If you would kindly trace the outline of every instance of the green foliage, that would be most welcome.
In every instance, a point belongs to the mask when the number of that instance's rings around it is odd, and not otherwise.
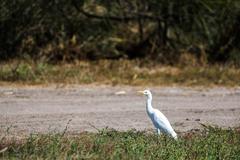
[[[15,68],[6,68],[1,72],[1,76],[2,80],[10,81],[14,81],[23,80],[21,81],[33,80],[34,78],[34,74],[33,74],[31,66],[27,64],[20,64]]]
[[[198,133],[190,132],[183,135],[176,141],[174,139],[164,136],[160,136],[152,134],[133,130],[122,132],[107,129],[101,130],[97,133],[83,133],[74,136],[58,134],[40,135],[31,135],[28,139],[24,140],[20,143],[16,141],[11,141],[7,143],[0,143],[1,146],[7,147],[7,150],[0,154],[0,158],[7,159],[235,159],[240,159],[240,135],[239,131],[231,129],[222,129],[208,126],[202,131]]]
[[[46,61],[72,61],[75,59],[100,59],[105,58],[118,59],[122,57],[134,58],[143,57],[151,57],[158,61],[166,63],[176,63],[176,61],[183,50],[195,55],[200,59],[203,53],[207,54],[207,60],[211,62],[225,62],[230,61],[238,65],[240,48],[239,40],[240,34],[239,26],[240,18],[240,2],[233,0],[224,0],[218,1],[200,0],[196,1],[186,0],[181,1],[175,0],[151,0],[147,1],[137,0],[130,1],[124,0],[112,0],[92,1],[84,0],[80,1],[74,0],[67,1],[63,0],[53,1],[31,0],[12,1],[2,0],[0,3],[0,30],[2,31],[0,35],[0,56],[1,60],[28,55],[35,59],[43,58]]]
[[[102,60],[100,61],[79,61],[74,64],[66,64],[52,65],[47,63],[39,62],[35,63],[31,61],[23,61],[15,62],[15,61],[4,64],[0,64],[0,82],[12,82],[28,84],[45,84],[54,83],[77,84],[83,84],[96,83],[116,85],[116,84],[137,85],[181,85],[194,86],[198,85],[207,86],[212,86],[216,85],[225,86],[240,86],[240,69],[230,66],[218,65],[214,65],[202,67],[194,64],[182,65],[175,67],[159,65],[148,61],[130,60]]]

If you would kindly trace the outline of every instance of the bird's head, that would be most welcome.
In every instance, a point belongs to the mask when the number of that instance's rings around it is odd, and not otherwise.
[[[143,94],[148,97],[150,97],[148,98],[152,97],[152,95],[150,91],[151,90],[144,90],[142,91],[137,91],[142,94]]]

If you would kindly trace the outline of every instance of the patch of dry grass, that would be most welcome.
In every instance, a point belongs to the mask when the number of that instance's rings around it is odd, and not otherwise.
[[[116,61],[104,60],[98,61],[79,61],[69,64],[61,64],[53,65],[40,62],[36,63],[24,61],[18,62],[14,61],[9,63],[0,64],[0,82],[10,82],[26,84],[47,84],[56,83],[79,84],[103,84],[116,85],[120,84],[129,85],[174,85],[197,86],[212,86],[216,85],[225,86],[240,86],[240,69],[230,66],[226,66],[214,65],[201,67],[203,66],[166,66],[152,63],[148,61],[131,60],[120,60]]]

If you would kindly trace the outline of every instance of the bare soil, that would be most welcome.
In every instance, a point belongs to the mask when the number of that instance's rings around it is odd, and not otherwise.
[[[145,97],[136,93],[137,90],[144,89],[139,87],[121,86],[114,87],[110,86],[91,86],[86,85],[80,86],[75,86],[53,86],[43,87],[39,86],[15,87],[0,87],[0,134],[17,136],[24,135],[28,135],[32,133],[42,133],[63,132],[67,128],[67,132],[76,133],[87,131],[94,131],[107,127],[119,130],[127,130],[131,129],[144,130],[150,130],[154,128],[146,113],[145,102]],[[216,125],[220,127],[240,127],[240,88],[213,88],[209,89],[205,88],[164,87],[152,87],[153,99],[153,106],[161,110],[167,117],[177,132],[183,132],[201,128],[200,123],[212,125]]]

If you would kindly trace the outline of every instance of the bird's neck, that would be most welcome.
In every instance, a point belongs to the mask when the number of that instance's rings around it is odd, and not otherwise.
[[[147,111],[149,114],[153,113],[152,101],[152,97],[150,95],[148,98],[147,96],[147,100],[146,107]]]

